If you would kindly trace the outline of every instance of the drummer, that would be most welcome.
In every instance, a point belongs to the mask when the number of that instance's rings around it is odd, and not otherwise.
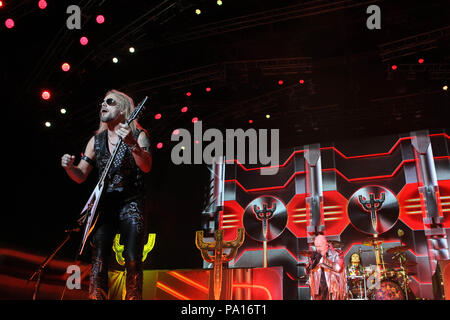
[[[352,277],[353,276],[361,276],[364,274],[364,270],[361,259],[359,253],[354,252],[350,257],[350,259],[347,268],[347,272],[348,276]]]

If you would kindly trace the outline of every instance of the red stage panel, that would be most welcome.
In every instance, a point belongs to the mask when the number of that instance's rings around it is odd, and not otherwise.
[[[350,222],[347,213],[347,200],[337,191],[325,191],[323,194],[324,199],[323,204],[323,212],[325,227],[325,235],[340,235]]]
[[[305,198],[306,194],[296,194],[286,206],[287,210],[288,218],[287,228],[298,238],[307,236],[306,229],[308,217],[307,214],[306,203]]]
[[[398,195],[397,198],[399,202],[400,207],[400,211],[399,218],[401,220],[413,230],[424,230],[423,219],[425,212],[425,208],[418,191],[418,183],[413,183],[405,186]]]
[[[221,211],[220,218],[220,224],[219,229],[224,229],[224,241],[230,241],[236,239],[237,233],[237,228],[243,228],[243,218],[244,210],[237,201],[234,200],[230,201],[224,201],[224,209],[222,213]]]

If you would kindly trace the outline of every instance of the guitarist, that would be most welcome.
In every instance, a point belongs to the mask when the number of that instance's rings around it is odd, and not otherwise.
[[[78,183],[84,182],[87,178],[93,167],[97,167],[100,177],[120,137],[123,141],[109,172],[98,209],[99,217],[91,236],[92,256],[92,266],[90,276],[89,299],[108,299],[108,264],[114,237],[118,230],[121,235],[121,241],[124,245],[124,254],[126,270],[126,299],[142,299],[142,285],[143,281],[142,262],[142,255],[145,238],[144,209],[144,182],[143,175],[151,170],[152,160],[150,149],[150,142],[148,134],[135,120],[128,126],[125,122],[134,109],[134,102],[129,96],[116,90],[109,90],[101,103],[99,128],[89,141],[78,165],[74,165],[75,156],[66,154],[62,155],[61,164],[70,178]]]

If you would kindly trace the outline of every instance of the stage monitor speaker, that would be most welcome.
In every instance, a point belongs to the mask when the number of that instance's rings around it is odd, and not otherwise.
[[[450,300],[450,260],[442,260],[437,262],[436,271],[432,278],[433,290],[435,300]]]

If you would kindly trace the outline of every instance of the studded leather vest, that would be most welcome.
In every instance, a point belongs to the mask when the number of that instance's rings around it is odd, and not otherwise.
[[[125,143],[122,143],[117,153],[114,161],[106,178],[106,182],[104,192],[109,193],[115,193],[125,200],[130,200],[143,197],[144,193],[144,184],[143,173],[137,165],[129,148]],[[105,130],[94,136],[94,149],[96,157],[96,163],[99,173],[99,177],[101,176],[106,165],[111,155],[108,146],[108,131]],[[133,135],[137,141],[137,139],[141,131],[137,130]]]

